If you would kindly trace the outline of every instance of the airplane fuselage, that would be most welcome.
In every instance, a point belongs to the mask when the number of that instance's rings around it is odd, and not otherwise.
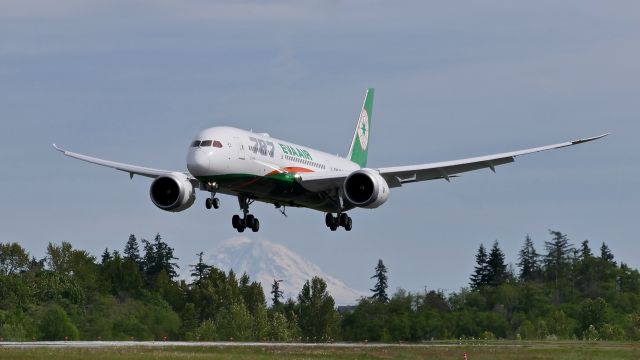
[[[284,206],[306,207],[325,212],[335,212],[344,210],[344,204],[340,204],[335,194],[308,191],[295,181],[296,175],[300,173],[331,171],[352,171],[360,169],[359,165],[347,159],[286,141],[270,137],[268,134],[253,132],[231,127],[212,127],[200,131],[191,142],[187,156],[187,169],[202,185],[202,190],[213,189],[217,192],[230,195],[242,194],[249,198]]]

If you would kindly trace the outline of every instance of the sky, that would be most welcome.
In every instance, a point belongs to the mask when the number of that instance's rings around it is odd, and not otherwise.
[[[261,232],[247,236],[282,244],[319,265],[323,270],[359,290],[371,289],[373,269],[380,257],[389,268],[389,287],[420,291],[426,288],[456,291],[467,284],[478,246],[498,242],[512,264],[528,233],[541,253],[550,228],[566,233],[575,245],[588,238],[595,252],[605,241],[618,260],[640,268],[638,233],[640,158],[640,3],[636,1],[393,1],[240,1],[168,0],[99,1],[77,0],[0,0],[0,242],[18,242],[38,258],[43,256],[47,243],[67,241],[98,256],[104,249],[121,250],[130,233],[149,239],[159,232],[173,248],[183,270],[196,255],[237,234],[229,221],[239,211],[236,199],[222,195],[222,209],[205,211],[203,192],[193,207],[181,213],[162,212],[149,201],[149,180],[64,157],[50,147],[52,143],[79,152],[121,162],[172,170],[184,170],[187,146],[197,131],[210,126],[228,125],[252,130],[341,155],[347,152],[366,87],[376,87],[368,161],[371,167],[405,165],[457,159],[556,143],[609,132],[613,135],[593,143],[518,158],[516,162],[490,170],[468,173],[457,179],[410,184],[393,190],[387,203],[375,210],[359,209],[352,212],[354,230],[331,232],[324,226],[324,214],[305,209],[289,209],[287,219],[269,205],[253,204],[252,210],[261,220]]]

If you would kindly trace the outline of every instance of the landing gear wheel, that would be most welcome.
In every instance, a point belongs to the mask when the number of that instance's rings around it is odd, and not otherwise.
[[[217,198],[213,198],[212,201],[212,205],[214,209],[218,209],[220,206],[220,200]]]
[[[211,198],[207,198],[205,202],[205,205],[207,209],[211,209],[213,205],[213,202]]]
[[[243,225],[239,227],[238,226],[237,231],[240,233],[244,232],[245,228],[245,226]]]
[[[334,223],[334,218],[332,214],[331,213],[327,213],[325,219],[325,223],[327,227],[331,227]]]
[[[232,220],[232,224],[233,228],[237,229],[240,231],[239,229],[243,226],[242,221],[239,215],[233,215]]]
[[[339,226],[346,227],[349,216],[345,213],[341,213],[339,216]]]
[[[329,227],[331,231],[336,231],[337,227],[336,225],[332,225],[330,226]]]
[[[254,232],[258,232],[260,227],[260,223],[258,219],[256,218],[254,218],[253,223],[251,227],[252,231]]]
[[[257,220],[253,215],[249,214],[247,214],[245,218],[245,223],[247,227],[252,228],[253,228],[254,222],[256,220]]]
[[[352,219],[349,217],[348,217],[345,225],[344,226],[345,230],[347,231],[351,231],[352,229]]]

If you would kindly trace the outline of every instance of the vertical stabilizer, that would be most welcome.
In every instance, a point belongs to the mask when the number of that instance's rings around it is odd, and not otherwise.
[[[350,160],[356,163],[362,168],[366,167],[369,141],[370,135],[370,129],[372,114],[372,109],[374,94],[374,88],[369,88],[366,93],[362,108],[357,122],[352,141],[347,157]]]

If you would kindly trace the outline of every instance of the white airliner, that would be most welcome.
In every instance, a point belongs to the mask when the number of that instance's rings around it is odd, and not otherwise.
[[[212,127],[200,131],[191,142],[187,155],[187,172],[162,170],[109,161],[67,151],[53,145],[55,149],[70,157],[127,172],[131,176],[138,175],[154,178],[150,190],[151,201],[159,208],[166,211],[178,212],[189,208],[195,202],[195,188],[211,193],[205,203],[207,209],[218,208],[220,203],[216,195],[220,193],[237,197],[243,216],[233,215],[232,225],[239,233],[248,228],[257,233],[260,226],[259,220],[249,213],[249,205],[255,201],[272,203],[284,213],[284,207],[305,207],[326,213],[325,224],[334,232],[339,226],[350,232],[353,220],[345,212],[355,208],[377,208],[387,201],[391,189],[409,183],[428,180],[443,179],[447,181],[461,173],[486,168],[495,172],[495,167],[512,162],[517,156],[584,143],[604,137],[609,134],[546,146],[510,152],[451,161],[395,167],[377,168],[367,168],[367,160],[374,89],[367,90],[348,154],[344,158],[271,137],[265,133],[256,133],[232,127]]]

